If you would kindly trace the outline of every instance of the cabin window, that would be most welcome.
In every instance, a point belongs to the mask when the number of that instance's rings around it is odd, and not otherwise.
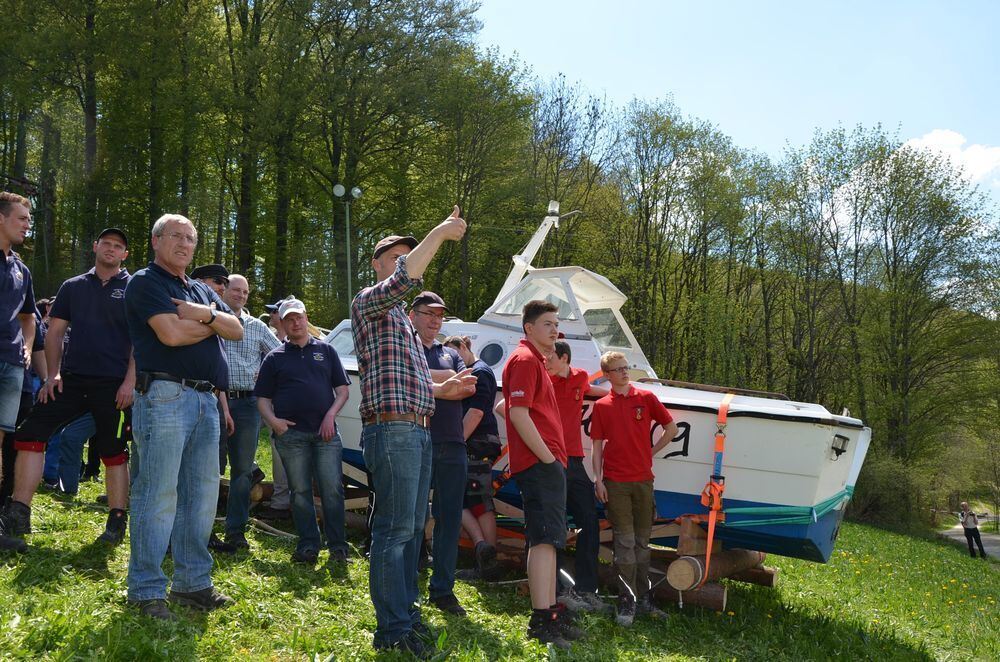
[[[525,304],[533,300],[543,300],[551,302],[559,307],[558,316],[560,320],[574,320],[578,319],[568,299],[565,286],[559,278],[538,278],[527,281],[522,288],[497,309],[497,313],[507,315],[521,315]]]
[[[355,348],[353,340],[353,335],[350,327],[341,330],[328,340],[329,344],[335,349],[338,355],[342,357],[355,355]]]
[[[631,344],[612,309],[608,308],[586,310],[583,315],[589,331],[602,352],[610,348],[620,348],[631,349]]]
[[[495,342],[491,342],[483,347],[480,351],[480,357],[485,363],[491,367],[494,367],[498,365],[503,357],[504,353],[503,347],[499,344]]]

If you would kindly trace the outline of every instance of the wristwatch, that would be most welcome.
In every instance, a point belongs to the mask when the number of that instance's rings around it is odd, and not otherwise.
[[[217,310],[213,307],[210,309],[211,315],[208,321],[202,321],[203,324],[210,325],[214,322],[217,316]]]

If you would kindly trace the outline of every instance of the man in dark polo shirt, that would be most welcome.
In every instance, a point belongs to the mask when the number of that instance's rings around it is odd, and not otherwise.
[[[119,544],[125,536],[129,485],[127,441],[135,380],[135,369],[125,313],[125,292],[130,276],[122,264],[128,255],[128,242],[124,231],[109,227],[94,241],[95,266],[85,273],[67,280],[61,285],[50,313],[45,351],[48,370],[47,380],[39,394],[38,403],[14,435],[17,455],[13,498],[4,516],[16,533],[30,533],[30,506],[43,472],[45,447],[50,437],[69,423],[88,413],[92,415],[96,425],[96,434],[92,442],[106,468],[106,487],[110,511],[105,530],[98,539],[112,544]],[[72,330],[65,346],[63,340],[70,326]]]
[[[308,564],[316,563],[321,540],[316,521],[313,493],[314,479],[319,488],[326,544],[332,561],[346,563],[349,553],[345,532],[344,493],[342,479],[342,441],[337,429],[336,418],[348,399],[350,382],[338,356],[332,346],[309,335],[307,313],[304,305],[298,298],[282,301],[278,314],[287,332],[287,341],[269,353],[262,363],[254,391],[261,416],[274,432],[277,446],[287,474],[292,495],[292,513],[299,539],[292,560]]]
[[[131,277],[126,294],[126,313],[137,371],[134,413],[134,437],[140,457],[132,487],[131,550],[127,581],[129,602],[147,616],[167,621],[175,618],[166,605],[167,578],[161,567],[169,544],[175,567],[170,601],[206,610],[227,606],[232,600],[215,589],[211,581],[212,557],[207,547],[215,514],[218,492],[218,458],[219,418],[215,391],[228,389],[228,371],[221,339],[240,340],[244,332],[237,317],[219,310],[221,300],[205,285],[186,277],[185,270],[193,258],[198,236],[193,223],[182,215],[166,214],[158,219],[151,230],[154,261]]]
[[[18,412],[25,367],[30,365],[30,353],[35,333],[35,302],[30,271],[13,250],[13,246],[22,244],[31,226],[30,203],[27,198],[8,192],[0,192],[0,249],[3,253],[3,267],[0,271],[0,438],[14,431]],[[25,551],[25,541],[8,534],[0,517],[0,550]]]
[[[467,614],[453,593],[461,523],[463,499],[467,480],[467,461],[464,431],[462,400],[435,398],[435,410],[430,422],[432,445],[432,478],[433,554],[432,575],[428,584],[430,602],[442,610],[460,617]],[[442,383],[467,368],[457,353],[437,340],[447,308],[442,298],[434,292],[424,291],[415,298],[409,312],[410,319],[422,345],[431,377],[435,383]]]

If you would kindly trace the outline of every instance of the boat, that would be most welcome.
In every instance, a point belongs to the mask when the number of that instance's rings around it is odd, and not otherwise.
[[[620,311],[628,298],[606,278],[580,266],[536,268],[531,265],[549,232],[560,223],[558,205],[555,201],[522,252],[512,257],[514,266],[491,306],[474,323],[448,317],[441,334],[470,336],[475,353],[493,369],[500,384],[504,362],[522,338],[521,309],[528,300],[545,299],[559,306],[560,330],[572,349],[573,365],[587,370],[596,379],[601,379],[599,360],[604,351],[615,350],[626,355],[634,385],[652,391],[671,413],[678,425],[678,434],[654,460],[654,494],[659,522],[706,512],[700,497],[711,474],[724,475],[724,515],[714,534],[724,547],[746,549],[825,563],[832,554],[842,520],[868,449],[872,430],[846,412],[835,415],[821,405],[791,401],[782,395],[742,389],[660,380]],[[360,401],[358,370],[349,320],[343,320],[324,338],[336,349],[353,382],[350,401],[337,418],[344,447],[345,476],[360,484],[367,484],[360,444],[361,423],[357,408]],[[729,401],[725,451],[720,473],[714,467],[717,417],[724,398]],[[497,493],[498,513],[517,515],[520,502],[515,479],[504,483]],[[591,472],[589,426],[594,399],[588,398],[583,409],[582,426],[587,469]],[[654,527],[653,543],[673,547],[677,544],[676,527]],[[494,476],[505,476],[506,456],[501,456],[494,468]],[[655,424],[650,432],[651,445],[658,439],[661,431]]]

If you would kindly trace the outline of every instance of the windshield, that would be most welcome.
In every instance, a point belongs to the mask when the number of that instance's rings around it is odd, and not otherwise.
[[[559,307],[558,316],[561,320],[574,320],[578,319],[567,297],[565,288],[561,280],[557,278],[538,278],[527,282],[522,289],[517,292],[497,309],[496,313],[508,315],[520,315],[525,304],[533,300],[544,300],[552,303]]]
[[[328,341],[336,351],[339,356],[352,356],[356,353],[353,341],[353,335],[349,327],[339,331],[331,338]]]
[[[592,337],[602,352],[610,348],[618,348],[631,349],[631,344],[614,313],[610,308],[588,310],[584,312],[584,317]]]

